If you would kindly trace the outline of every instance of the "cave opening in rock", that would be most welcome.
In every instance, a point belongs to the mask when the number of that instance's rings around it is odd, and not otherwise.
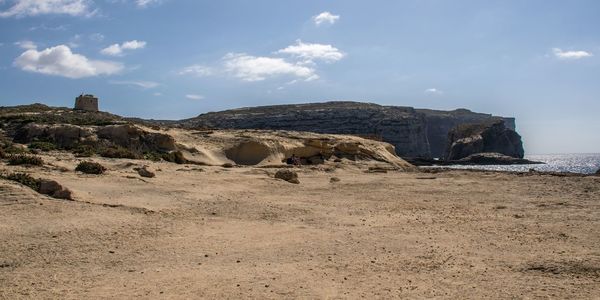
[[[249,142],[244,142],[226,150],[225,153],[226,157],[234,162],[239,165],[255,165],[260,163],[264,160],[269,157],[271,153],[269,147],[261,143],[253,141],[247,141]]]

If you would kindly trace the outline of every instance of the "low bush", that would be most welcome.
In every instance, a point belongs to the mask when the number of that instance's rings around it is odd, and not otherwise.
[[[100,152],[100,156],[110,158],[120,158],[137,159],[140,157],[138,154],[128,149],[120,147],[112,147],[104,150]]]
[[[39,157],[33,155],[21,154],[15,154],[17,155],[13,155],[9,156],[9,165],[28,165],[39,166],[43,165],[43,160]]]
[[[162,160],[163,156],[163,154],[162,153],[154,152],[147,152],[143,154],[144,159],[154,161],[158,161]]]
[[[35,191],[39,190],[41,182],[39,179],[34,178],[28,174],[24,173],[10,173],[12,174],[4,175],[0,175],[0,177],[5,178],[3,179],[14,181],[29,187]]]
[[[49,142],[45,142],[37,141],[38,142],[33,142],[28,145],[29,149],[37,149],[45,152],[50,151],[58,149],[57,148],[55,144]]]
[[[78,145],[72,149],[71,150],[73,154],[75,154],[76,157],[89,157],[93,156],[97,152],[95,148],[93,146],[87,145]]]
[[[80,163],[79,163],[75,170],[75,171],[79,171],[88,174],[101,174],[105,172],[106,168],[100,164],[93,162],[85,161]]]
[[[162,158],[166,161],[175,163],[179,164],[183,164],[187,163],[187,159],[184,157],[182,152],[180,151],[174,151],[172,152],[163,154]]]

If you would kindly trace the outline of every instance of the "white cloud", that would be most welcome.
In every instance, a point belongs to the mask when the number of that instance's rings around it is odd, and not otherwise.
[[[177,73],[180,75],[192,75],[202,77],[209,76],[213,74],[213,72],[212,68],[201,65],[192,65],[182,69],[182,70]]]
[[[318,44],[304,43],[301,41],[299,39],[295,45],[291,45],[283,49],[277,51],[277,53],[284,54],[288,54],[300,59],[307,63],[311,63],[317,60],[325,61],[329,63],[341,60],[345,55],[338,49],[330,45]]]
[[[104,40],[105,38],[105,36],[103,34],[99,33],[94,33],[89,36],[89,39],[96,42],[100,42]]]
[[[303,78],[307,81],[315,80],[319,78],[314,69],[304,66],[290,63],[281,58],[261,57],[252,56],[242,53],[229,53],[224,58],[226,71],[245,81],[261,81],[271,77],[285,75]]]
[[[37,47],[37,46],[34,42],[27,40],[22,40],[24,41],[15,42],[14,44],[19,47],[23,49],[36,49]]]
[[[153,96],[154,96],[158,97],[163,95],[163,94],[159,92],[155,92],[154,94],[153,92]]]
[[[553,53],[556,57],[560,59],[571,60],[575,60],[579,59],[593,56],[593,54],[589,52],[583,51],[564,51],[559,48],[553,48]]]
[[[14,60],[14,65],[25,71],[67,77],[72,79],[104,75],[109,75],[117,73],[123,70],[123,65],[117,62],[97,60],[91,60],[82,55],[73,53],[69,47],[65,45],[59,45],[54,47],[48,48],[42,51],[38,51],[34,49],[27,50]]]
[[[90,5],[91,1],[87,0],[13,0],[14,5],[4,11],[0,11],[0,17],[16,17],[33,16],[49,14],[64,14],[74,16],[81,16],[94,14],[90,10]]]
[[[195,94],[189,94],[185,95],[186,98],[192,100],[200,100],[204,99],[204,96]]]
[[[320,14],[313,17],[313,20],[317,26],[318,26],[324,23],[334,24],[335,23],[340,19],[340,15],[334,15],[329,12],[326,12],[328,11],[320,13]]]
[[[160,84],[155,82],[149,81],[110,81],[109,83],[113,84],[122,85],[129,85],[136,86],[140,87],[144,89],[149,89],[154,88],[159,86]]]
[[[131,40],[133,41],[128,41],[121,44],[114,44],[101,50],[100,52],[105,55],[114,56],[120,56],[124,55],[124,51],[127,50],[144,49],[147,43],[145,41]]]
[[[156,3],[160,3],[162,1],[160,0],[136,0],[135,2],[138,7],[144,8],[148,6]]]
[[[440,90],[435,88],[430,88],[425,90],[425,94],[434,95],[442,95],[443,93],[444,92]]]

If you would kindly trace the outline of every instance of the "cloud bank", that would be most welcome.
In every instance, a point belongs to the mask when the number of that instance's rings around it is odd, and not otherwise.
[[[6,10],[0,12],[0,17],[17,17],[34,16],[52,14],[61,14],[73,16],[83,16],[92,14],[90,7],[90,1],[86,0],[14,0],[12,6]],[[0,4],[4,1],[0,0]]]
[[[74,79],[104,75],[109,75],[119,73],[124,67],[121,63],[109,61],[96,60],[92,60],[82,55],[73,53],[69,47],[65,45],[59,45],[40,51],[33,49],[27,50],[14,60],[14,65],[25,71],[50,75],[60,76]]]

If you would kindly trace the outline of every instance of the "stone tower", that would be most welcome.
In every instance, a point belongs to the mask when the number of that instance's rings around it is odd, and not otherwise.
[[[82,94],[76,98],[74,109],[76,110],[93,111],[98,111],[98,98],[90,94]]]

